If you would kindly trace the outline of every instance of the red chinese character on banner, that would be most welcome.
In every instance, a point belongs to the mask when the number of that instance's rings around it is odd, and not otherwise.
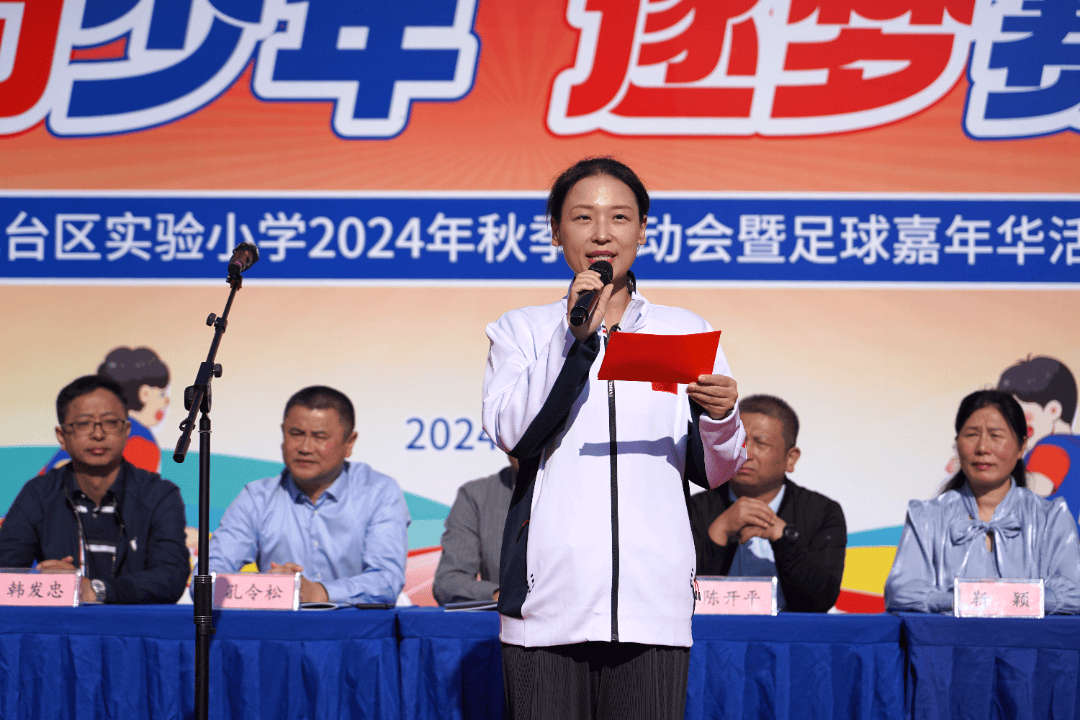
[[[49,80],[63,4],[63,0],[35,0],[21,3],[0,3],[0,79],[0,120],[20,115],[32,109],[43,96]]]
[[[570,135],[600,130],[623,135],[810,135],[856,130],[890,123],[919,112],[943,98],[962,75],[973,38],[974,0],[603,0],[568,0],[567,21],[580,31],[576,63],[558,75],[552,89],[547,125],[555,134]]]
[[[724,45],[722,35],[718,35],[732,19],[744,14],[755,5],[757,0],[730,0],[726,2],[711,2],[707,0],[681,0],[668,9],[658,12],[650,12],[646,17],[644,33],[648,36],[673,30],[681,23],[688,23],[686,29],[670,39],[642,44],[638,59],[639,65],[652,65],[668,61],[664,82],[692,82],[703,80],[718,67]],[[736,39],[732,44],[732,51],[740,70],[737,74],[752,74],[756,65],[757,38],[752,19],[734,26]]]
[[[582,116],[601,110],[619,99],[611,113],[633,117],[654,115],[717,117],[748,117],[753,96],[753,88],[685,86],[710,76],[718,68],[724,46],[725,31],[731,20],[749,11],[758,0],[730,0],[726,2],[709,2],[705,0],[681,0],[668,7],[642,0],[585,0],[585,11],[601,13],[595,55],[604,62],[595,63],[588,78],[570,88],[567,116]],[[753,75],[757,62],[757,33],[752,18],[733,26],[728,75]],[[633,67],[657,66],[665,63],[663,85],[645,87],[629,79]],[[637,34],[639,16],[644,11],[643,33]],[[636,39],[639,40],[636,64],[632,64]]]
[[[955,37],[951,32],[927,33],[921,27],[919,32],[899,33],[892,29],[843,27],[836,38],[827,42],[794,42],[788,45],[784,66],[785,71],[825,70],[829,74],[823,85],[778,86],[775,93],[772,116],[777,118],[814,117],[837,115],[881,108],[901,102],[928,88],[943,75],[952,60]],[[948,17],[970,23],[975,0],[936,0],[932,2],[888,0],[794,0],[788,17],[791,24],[806,20],[817,10],[817,25],[848,25],[855,13],[868,20],[892,20],[910,13],[908,26],[942,25]]]
[[[812,117],[843,114],[884,107],[905,100],[928,87],[941,76],[952,56],[953,36],[920,34],[892,35],[878,29],[844,28],[836,40],[823,43],[794,43],[789,45],[784,70],[828,70],[828,79],[824,85],[781,86],[776,89],[772,117]]]

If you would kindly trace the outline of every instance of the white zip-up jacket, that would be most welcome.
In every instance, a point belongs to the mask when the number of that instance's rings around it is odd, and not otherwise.
[[[483,393],[483,427],[490,437],[522,462],[504,534],[500,580],[501,640],[519,646],[548,646],[593,641],[615,641],[690,647],[694,604],[695,550],[688,518],[686,481],[714,488],[732,477],[745,459],[745,434],[736,408],[724,420],[714,421],[687,397],[685,384],[674,393],[653,389],[651,383],[597,380],[605,345],[598,333],[579,343],[568,330],[566,297],[556,303],[512,310],[487,327],[490,346]],[[705,320],[688,310],[654,305],[635,292],[617,331],[686,335],[713,330]],[[731,376],[723,351],[718,349],[713,373]]]

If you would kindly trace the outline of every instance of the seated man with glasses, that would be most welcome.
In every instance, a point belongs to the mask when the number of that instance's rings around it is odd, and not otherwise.
[[[18,494],[0,528],[0,567],[31,567],[36,560],[38,569],[83,569],[82,598],[84,602],[129,603],[175,603],[182,595],[191,569],[185,541],[185,513],[179,487],[124,460],[123,453],[130,429],[127,401],[122,387],[115,380],[101,375],[89,375],[73,381],[60,392],[56,402],[58,421],[56,435],[62,448],[71,456],[71,462],[28,481]]]

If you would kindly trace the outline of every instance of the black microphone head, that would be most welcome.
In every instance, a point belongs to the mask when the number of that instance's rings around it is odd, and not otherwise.
[[[589,266],[589,269],[595,271],[600,275],[602,283],[606,285],[611,283],[613,279],[613,267],[608,261],[600,260],[593,263]]]
[[[229,274],[234,275],[242,273],[258,261],[259,257],[259,250],[256,244],[246,239],[236,247],[231,258],[229,266]]]
[[[259,260],[260,254],[258,246],[252,240],[245,240],[239,245],[248,249],[252,255],[251,263],[247,266],[249,267],[254,264]]]

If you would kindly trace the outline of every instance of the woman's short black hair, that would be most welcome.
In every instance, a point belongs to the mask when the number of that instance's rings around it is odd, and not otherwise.
[[[129,409],[136,412],[142,410],[144,404],[139,398],[139,389],[144,385],[159,388],[168,387],[170,376],[168,368],[153,350],[147,347],[133,348],[119,346],[108,353],[104,361],[98,368],[98,374],[113,378],[122,386],[127,397]]]
[[[983,408],[991,406],[997,408],[1013,432],[1020,447],[1024,446],[1027,433],[1027,422],[1022,408],[1011,394],[997,390],[983,390],[971,393],[963,399],[959,407],[955,422],[955,430],[958,436],[964,425],[973,413]],[[1026,469],[1024,461],[1021,456],[1011,474],[1019,487],[1026,487]],[[962,470],[947,482],[943,491],[958,489],[967,481]]]
[[[70,405],[76,398],[92,393],[99,389],[104,389],[114,394],[120,401],[125,409],[124,417],[127,418],[128,402],[124,389],[115,379],[102,374],[82,376],[71,382],[61,390],[56,399],[56,411],[59,425],[65,424],[66,413]]]
[[[593,176],[606,175],[621,181],[628,186],[635,196],[639,213],[639,221],[644,222],[648,214],[650,203],[649,195],[644,185],[635,173],[626,164],[607,156],[586,158],[579,161],[559,175],[553,184],[548,198],[547,209],[549,218],[556,224],[560,223],[562,209],[567,195],[572,187],[582,179]]]

